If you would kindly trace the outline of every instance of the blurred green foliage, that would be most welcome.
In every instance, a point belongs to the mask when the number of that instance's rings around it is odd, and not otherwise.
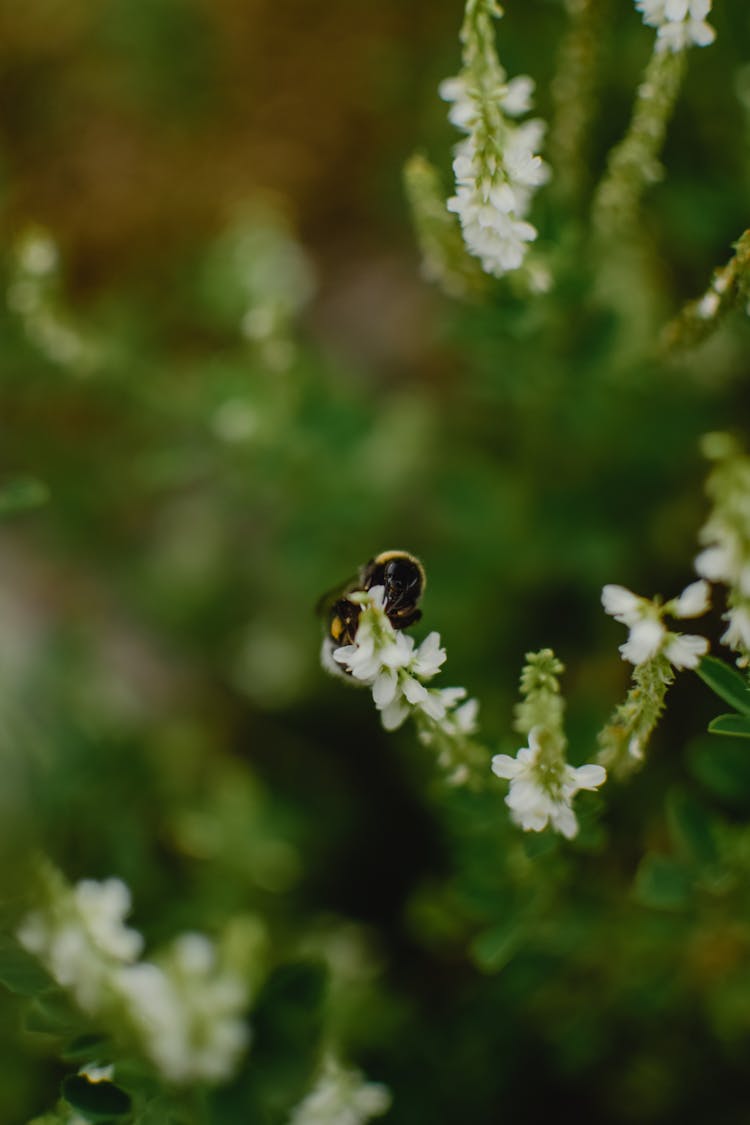
[[[5,10],[0,84],[8,110],[1,134],[5,214],[3,259],[0,622],[3,877],[9,930],[25,903],[28,856],[42,848],[71,880],[121,875],[134,892],[134,923],[155,944],[185,929],[214,933],[260,915],[273,935],[273,967],[251,1015],[256,1041],[235,1081],[180,1109],[184,1121],[282,1123],[304,1092],[325,1039],[394,1093],[388,1122],[535,1123],[557,1115],[606,1122],[746,1121],[745,1053],[750,1035],[750,757],[746,742],[703,734],[717,701],[686,673],[642,773],[629,784],[580,799],[581,836],[571,845],[510,827],[499,786],[481,795],[444,791],[408,730],[387,738],[366,698],[320,671],[315,599],[381,548],[406,547],[427,566],[424,630],[439,629],[449,652],[447,679],[481,699],[483,733],[493,748],[516,751],[510,718],[524,651],[551,645],[565,662],[571,760],[590,761],[597,731],[626,687],[618,632],[598,606],[605,581],[671,596],[688,581],[704,507],[699,436],[712,428],[748,429],[750,329],[738,311],[698,351],[662,358],[655,329],[700,291],[748,222],[750,13],[744,0],[716,5],[716,46],[694,52],[665,150],[666,178],[647,195],[641,224],[649,250],[636,293],[625,283],[614,304],[598,300],[579,226],[608,147],[620,137],[651,40],[630,3],[608,6],[579,216],[550,189],[536,217],[558,282],[550,294],[528,301],[498,285],[481,305],[452,304],[422,286],[400,185],[400,162],[424,144],[447,172],[452,138],[435,86],[457,68],[460,4],[366,5],[173,0],[146,5],[39,2]],[[60,1059],[61,1029],[23,1015],[40,971],[10,943],[2,948],[0,1120],[19,1123],[52,1109],[63,1087],[75,1103],[77,1064]],[[565,20],[561,2],[508,2],[499,33],[504,65],[536,76],[540,114],[553,112],[549,88]],[[61,253],[29,287],[18,249],[35,223],[49,229]],[[157,1100],[138,1120],[166,1122],[171,1111]]]

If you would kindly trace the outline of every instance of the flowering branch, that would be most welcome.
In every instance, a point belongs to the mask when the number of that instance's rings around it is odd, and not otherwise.
[[[718,326],[726,313],[740,301],[747,300],[750,293],[750,230],[746,230],[734,245],[735,252],[728,263],[714,271],[709,286],[701,297],[687,303],[678,315],[664,328],[663,345],[666,350],[696,345],[707,338]]]
[[[493,0],[467,0],[461,33],[463,66],[458,76],[445,80],[440,87],[441,96],[452,105],[448,119],[467,136],[456,148],[453,166],[457,188],[456,193],[448,202],[448,209],[458,214],[468,252],[479,259],[484,271],[498,278],[521,267],[529,245],[537,237],[537,231],[526,219],[534,189],[548,179],[548,168],[536,153],[543,137],[544,123],[534,119],[519,125],[514,120],[529,111],[534,81],[523,75],[509,81],[496,53],[493,20],[503,14]]]
[[[742,454],[736,442],[727,434],[710,434],[704,440],[704,453],[716,464],[707,481],[707,491],[713,502],[713,509],[699,536],[705,548],[694,561],[697,572],[710,581],[727,585],[727,612],[723,615],[728,627],[720,640],[738,654],[737,664],[746,668],[750,662],[750,457]]]
[[[433,689],[425,686],[439,671],[446,658],[438,632],[432,632],[417,648],[413,638],[394,628],[385,611],[383,586],[374,586],[370,590],[350,593],[348,599],[361,607],[354,643],[327,651],[328,641],[324,642],[323,663],[330,668],[330,661],[358,681],[370,687],[385,730],[396,730],[410,716],[416,721],[419,740],[435,749],[439,765],[447,772],[449,782],[459,785],[469,781],[473,772],[486,763],[484,751],[471,739],[476,730],[477,700],[467,700],[464,688]]]
[[[68,991],[82,1012],[102,1022],[117,1037],[133,1042],[167,1082],[179,1085],[194,1082],[217,1082],[230,1077],[249,1041],[249,1030],[242,1017],[248,1001],[245,966],[221,966],[216,948],[208,938],[194,932],[181,935],[162,956],[153,962],[137,960],[143,947],[143,936],[123,923],[131,903],[129,888],[119,879],[83,880],[71,888],[53,867],[46,863],[39,872],[40,892],[38,906],[24,918],[16,934],[21,945],[37,957],[57,983]]]
[[[695,668],[709,647],[705,637],[677,633],[668,629],[663,620],[668,615],[681,619],[699,617],[709,609],[709,587],[705,581],[698,581],[687,587],[680,596],[664,604],[638,596],[621,586],[606,585],[601,593],[604,611],[630,628],[628,640],[620,646],[622,658],[634,665],[633,683],[624,702],[619,705],[599,736],[600,753],[597,760],[619,776],[625,776],[641,764],[646,746],[664,709],[666,694],[675,677],[674,669]]]
[[[502,753],[492,758],[492,770],[498,777],[510,780],[510,790],[505,799],[514,822],[526,831],[541,831],[549,825],[568,839],[572,838],[578,833],[578,822],[572,807],[573,796],[582,789],[594,790],[606,781],[606,771],[601,765],[589,764],[576,768],[568,765],[565,754],[567,743],[562,724],[563,706],[558,677],[565,668],[550,649],[527,655],[521,678],[521,691],[525,699],[516,708],[516,729],[528,736],[529,744],[518,751],[515,758]]]
[[[598,238],[625,237],[634,227],[641,195],[648,186],[661,178],[662,170],[659,158],[669,120],[685,73],[687,48],[691,45],[707,46],[716,36],[704,19],[711,9],[711,0],[636,0],[636,8],[642,13],[644,22],[657,29],[653,52],[639,87],[630,125],[625,137],[611,152],[606,173],[596,192],[593,204],[593,225]]]
[[[362,1125],[372,1118],[383,1114],[389,1109],[391,1101],[390,1091],[383,1084],[366,1081],[361,1071],[343,1066],[335,1055],[329,1054],[324,1059],[316,1082],[312,1089],[294,1109],[287,1125]]]

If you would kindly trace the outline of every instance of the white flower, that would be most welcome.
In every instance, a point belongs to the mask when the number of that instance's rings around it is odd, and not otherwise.
[[[500,98],[500,103],[505,113],[513,117],[519,116],[530,111],[535,85],[534,80],[528,76],[521,75],[511,79],[508,83],[505,91]]]
[[[733,584],[736,580],[739,569],[739,552],[736,544],[726,537],[724,542],[714,544],[702,551],[695,559],[695,568],[698,573],[711,581],[728,583]]]
[[[709,588],[705,581],[700,580],[691,584],[676,598],[664,605],[636,595],[622,586],[606,585],[602,592],[602,603],[605,611],[630,629],[627,641],[619,647],[623,659],[636,666],[644,664],[662,654],[677,668],[694,668],[708,649],[708,641],[696,635],[679,634],[668,630],[662,618],[667,613],[680,618],[700,616],[709,609]]]
[[[502,754],[492,757],[492,770],[499,777],[511,780],[510,789],[505,801],[511,811],[511,817],[524,831],[542,831],[549,823],[558,832],[570,840],[578,833],[578,823],[572,808],[572,799],[580,789],[595,790],[606,780],[606,771],[601,765],[589,764],[577,768],[563,762],[550,763],[545,757],[541,728],[533,728],[529,735],[529,745],[519,750],[515,758]]]
[[[106,990],[109,975],[115,965],[131,963],[142,949],[143,939],[138,932],[125,926],[123,921],[130,908],[130,892],[121,880],[112,878],[102,882],[84,880],[71,889],[59,890],[55,900],[25,918],[17,932],[18,941],[43,962],[57,983],[71,990],[81,1008],[92,1013],[99,1008]]]
[[[163,965],[144,962],[121,969],[114,978],[114,986],[127,1007],[130,1019],[141,1035],[145,1051],[167,1080],[177,1083],[197,1081],[218,1082],[230,1076],[249,1041],[249,1030],[242,1017],[248,991],[239,979],[217,967],[214,944],[200,934],[185,934],[176,940]]]
[[[729,647],[736,651],[741,649],[750,650],[750,608],[741,605],[729,610],[725,616],[728,623],[728,627],[720,640]]]
[[[707,582],[703,580],[698,580],[687,587],[670,605],[670,612],[676,617],[683,619],[700,616],[707,612],[710,607],[710,589]]]
[[[129,889],[121,879],[111,878],[102,882],[83,880],[76,885],[73,893],[82,923],[96,946],[104,953],[117,960],[128,962],[134,960],[143,948],[143,938],[138,932],[123,926],[124,919],[131,910],[131,897]]]
[[[333,649],[332,659],[358,680],[369,685],[384,728],[390,731],[397,729],[412,712],[420,712],[435,722],[445,719],[447,711],[454,703],[448,703],[445,691],[428,690],[424,684],[438,673],[447,656],[437,632],[431,632],[417,648],[413,638],[393,628],[385,612],[383,586],[356,595],[362,610],[353,644]]]
[[[362,1074],[357,1070],[344,1067],[338,1060],[329,1055],[324,1062],[321,1074],[312,1090],[292,1112],[288,1125],[362,1125],[371,1118],[382,1115],[390,1106],[391,1098],[388,1089],[383,1084],[366,1082]]]
[[[674,52],[682,51],[691,45],[706,46],[715,40],[715,30],[705,21],[711,9],[711,0],[636,0],[635,8],[642,13],[644,23],[657,29],[656,50],[661,51],[670,50]]]

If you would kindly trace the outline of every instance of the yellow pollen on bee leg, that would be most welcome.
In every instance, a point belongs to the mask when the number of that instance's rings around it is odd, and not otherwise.
[[[332,619],[330,627],[330,634],[333,640],[337,641],[341,636],[344,627],[340,617],[337,616]]]

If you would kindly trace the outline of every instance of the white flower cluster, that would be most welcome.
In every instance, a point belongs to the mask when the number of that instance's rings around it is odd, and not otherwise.
[[[85,1011],[92,1013],[99,1009],[101,997],[114,971],[121,965],[132,963],[141,951],[144,941],[138,932],[125,926],[124,919],[131,909],[130,891],[120,879],[111,878],[101,882],[82,880],[71,890],[57,892],[47,909],[34,911],[25,918],[17,934],[20,943],[41,960],[57,983],[70,990],[79,1006]]]
[[[602,602],[605,612],[630,628],[628,640],[619,648],[623,659],[637,667],[662,655],[676,668],[695,668],[708,649],[708,641],[699,635],[682,634],[668,630],[663,619],[668,614],[679,619],[692,618],[702,615],[709,609],[709,587],[705,581],[699,580],[686,588],[680,596],[664,604],[641,597],[618,585],[606,585],[602,592]]]
[[[570,766],[561,755],[548,753],[544,728],[536,727],[529,732],[529,745],[519,750],[515,758],[505,754],[495,755],[492,760],[492,770],[498,777],[510,780],[510,789],[505,801],[511,811],[511,819],[525,831],[543,831],[549,823],[553,829],[570,840],[578,833],[578,822],[572,807],[573,797],[581,790],[596,790],[606,779],[606,771],[601,765],[589,764],[578,767]]]
[[[446,658],[445,649],[441,647],[439,633],[433,632],[417,647],[412,637],[394,629],[387,616],[384,603],[384,586],[375,586],[368,591],[351,593],[348,598],[362,606],[354,643],[333,649],[329,654],[335,664],[344,669],[356,680],[371,687],[373,698],[384,728],[389,731],[399,728],[410,714],[440,724],[468,729],[475,715],[476,702],[469,700],[460,707],[456,705],[467,696],[464,688],[428,689],[424,684],[437,674]],[[323,663],[328,663],[326,642],[324,646]]]
[[[373,1117],[383,1115],[391,1105],[391,1095],[383,1084],[367,1082],[358,1070],[344,1067],[337,1059],[330,1055],[325,1059],[319,1078],[311,1091],[294,1110],[287,1125],[362,1125]]]
[[[123,924],[130,907],[130,891],[120,879],[84,880],[71,889],[56,878],[50,882],[49,902],[25,918],[17,933],[20,943],[41,960],[58,984],[69,989],[79,1006],[92,1016],[115,1014],[131,1028],[146,1055],[170,1082],[217,1081],[230,1075],[250,1037],[241,1016],[248,999],[245,985],[232,974],[218,968],[214,945],[200,934],[186,934],[177,939],[161,965],[136,960],[144,944],[141,935]]]
[[[656,51],[682,52],[691,45],[702,46],[710,45],[715,40],[715,30],[705,21],[712,7],[712,0],[635,0],[636,9],[641,13],[645,24],[657,28]]]
[[[457,191],[447,205],[460,219],[464,240],[469,253],[478,258],[485,272],[499,277],[520,267],[537,231],[526,219],[534,189],[548,179],[548,167],[537,154],[546,128],[541,120],[531,120],[519,125],[514,119],[529,111],[534,85],[531,77],[519,76],[509,81],[498,59],[491,38],[491,14],[499,14],[492,5],[484,4],[492,10],[466,22],[463,35],[465,45],[464,68],[458,76],[444,81],[440,87],[441,98],[451,103],[449,120],[468,136],[456,147],[453,165]]]

